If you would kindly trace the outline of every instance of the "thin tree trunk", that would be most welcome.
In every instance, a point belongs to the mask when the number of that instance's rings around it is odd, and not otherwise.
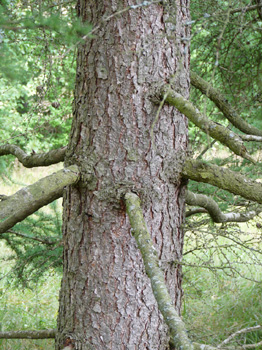
[[[81,180],[78,187],[67,188],[64,198],[64,272],[60,297],[57,346],[59,350],[69,343],[77,349],[115,350],[134,349],[164,350],[168,348],[169,337],[153,295],[149,279],[146,275],[140,253],[130,231],[130,225],[121,198],[128,190],[137,193],[141,199],[145,218],[163,268],[168,288],[178,312],[180,310],[181,294],[181,268],[171,263],[181,259],[183,242],[182,223],[184,214],[184,189],[179,175],[187,144],[187,119],[171,106],[164,106],[157,117],[158,107],[151,102],[149,97],[155,84],[172,80],[183,96],[188,97],[188,51],[184,39],[188,36],[186,23],[188,19],[188,1],[175,1],[170,6],[157,3],[132,8],[101,22],[110,15],[136,3],[135,1],[85,1],[80,0],[78,6],[80,16],[95,27],[100,26],[94,33],[94,38],[87,41],[85,45],[79,48],[75,97],[75,112],[66,164],[77,164],[81,172]],[[170,179],[169,165],[176,160],[178,167],[177,176]]]

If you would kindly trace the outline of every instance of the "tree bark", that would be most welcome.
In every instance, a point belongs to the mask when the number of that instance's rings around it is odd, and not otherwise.
[[[181,173],[187,145],[187,119],[171,106],[163,106],[156,122],[157,108],[149,99],[152,86],[159,81],[166,82],[171,76],[184,96],[188,98],[188,51],[182,38],[188,37],[187,28],[189,1],[179,1],[148,4],[137,6],[135,1],[78,1],[79,16],[96,26],[95,37],[78,49],[74,118],[66,161],[66,165],[77,164],[81,172],[81,180],[78,185],[67,190],[64,197],[64,272],[60,296],[60,305],[58,321],[58,334],[56,348],[60,350],[68,343],[78,349],[114,350],[137,349],[163,350],[169,348],[168,330],[159,311],[134,238],[130,231],[130,226],[122,200],[125,192],[133,191],[141,198],[146,222],[160,259],[168,289],[178,313],[181,301],[181,268],[171,263],[182,258],[183,236],[181,226],[184,215],[184,187],[180,177],[169,179],[169,158],[172,153],[176,154],[177,175]],[[104,24],[102,20],[128,6],[132,6],[129,10],[113,16]],[[152,124],[155,130],[150,137]]]

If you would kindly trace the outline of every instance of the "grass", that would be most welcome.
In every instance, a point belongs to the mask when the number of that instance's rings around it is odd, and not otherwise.
[[[56,328],[56,322],[58,306],[58,293],[60,286],[61,276],[53,271],[49,271],[38,283],[34,285],[32,289],[23,289],[12,286],[12,282],[8,278],[8,273],[11,264],[7,263],[1,265],[1,274],[7,277],[0,281],[0,323],[1,331],[41,329]],[[54,349],[54,340],[6,340],[2,339],[0,343],[1,350],[19,350],[17,349],[30,350],[42,349],[49,350]],[[10,253],[8,248],[6,248],[4,242],[0,242],[0,246],[1,256],[7,257]]]
[[[58,297],[61,280],[61,275],[50,269],[31,289],[18,287],[13,282],[10,277],[10,271],[12,267],[8,259],[11,253],[10,249],[6,246],[4,241],[0,241],[0,253],[1,267],[0,271],[1,275],[0,284],[0,331],[24,330],[56,328],[56,321],[58,309]],[[1,183],[1,194],[10,195],[17,191],[24,185],[28,185],[47,175],[59,170],[62,165],[57,165],[45,168],[26,169],[16,161],[14,175],[12,178],[13,182],[10,181],[5,177]],[[54,350],[55,347],[54,340],[50,339],[38,340],[29,340],[23,339],[19,340],[9,339],[10,340],[0,339],[0,350],[38,350],[42,349],[49,350]]]
[[[234,332],[246,327],[262,324],[262,285],[242,278],[238,275],[233,277],[226,274],[220,269],[215,272],[205,268],[184,267],[184,294],[182,310],[183,318],[186,323],[191,339],[205,344],[217,345]],[[6,261],[1,267],[1,275],[7,274],[7,279],[0,279],[0,326],[2,331],[17,330],[55,328],[58,308],[58,298],[61,276],[51,270],[31,289],[17,288],[9,278],[10,262]],[[8,185],[8,181],[2,184],[1,194],[9,195],[21,188],[21,184],[31,184],[40,178],[60,169],[60,167],[56,166],[46,168],[26,169],[17,164],[15,168],[15,175],[14,180],[18,183]],[[42,349],[49,350],[54,349],[54,340],[0,340],[0,350],[38,350]],[[239,267],[241,274],[247,277],[262,280],[262,271],[260,266],[248,266],[240,263]],[[256,331],[237,338],[242,343],[255,343],[261,340],[262,332]],[[10,253],[4,242],[0,240],[0,258],[7,258]],[[204,251],[204,255],[215,259],[214,252]],[[227,259],[231,261],[235,258],[232,252],[227,252]],[[244,259],[248,259],[243,250],[236,254]],[[193,263],[197,260],[193,256],[188,260]],[[198,251],[198,255],[203,254]]]
[[[231,334],[243,328],[259,325],[262,325],[262,284],[251,280],[258,280],[262,281],[262,268],[258,265],[254,266],[248,265],[249,257],[244,249],[237,253],[238,261],[242,260],[248,262],[237,266],[239,274],[230,275],[227,270],[219,270],[213,271],[207,268],[200,268],[184,267],[184,281],[183,318],[187,325],[190,337],[195,341],[212,345],[218,345]],[[256,332],[247,333],[236,338],[234,345],[241,344],[250,344],[259,342],[262,338],[262,331],[254,331]],[[224,252],[226,261],[235,261],[236,257],[233,252],[228,251]],[[216,257],[212,254],[212,258],[216,263]],[[195,261],[196,257],[192,257],[191,263]]]

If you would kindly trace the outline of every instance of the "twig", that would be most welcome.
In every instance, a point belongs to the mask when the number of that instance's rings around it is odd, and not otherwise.
[[[234,338],[240,334],[246,333],[261,329],[262,327],[262,326],[258,325],[257,326],[245,328],[240,330],[236,332],[231,335],[216,347],[220,348],[227,344]],[[257,345],[262,343],[261,341],[261,343],[244,345],[241,347],[249,347],[249,345],[251,345],[251,347],[253,347],[257,346]]]

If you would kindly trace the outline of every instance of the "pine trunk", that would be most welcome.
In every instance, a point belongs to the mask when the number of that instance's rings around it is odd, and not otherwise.
[[[145,219],[156,247],[171,295],[179,311],[181,302],[181,269],[177,261],[181,261],[183,242],[182,226],[184,214],[184,188],[179,175],[187,144],[187,119],[171,106],[163,106],[158,116],[158,107],[150,98],[156,85],[170,82],[187,98],[189,87],[189,76],[187,40],[188,0],[165,1],[151,4],[144,2],[143,6],[132,6],[137,2],[133,0],[116,1],[112,0],[79,0],[78,7],[79,16],[97,28],[92,39],[88,39],[78,50],[74,111],[74,116],[66,164],[77,164],[81,170],[81,181],[77,187],[67,188],[64,198],[64,271],[60,296],[57,349],[62,349],[67,345],[72,348],[84,350],[90,349],[101,350],[163,350],[168,349],[168,334],[152,293],[150,282],[145,273],[141,257],[132,234],[122,199],[123,194],[130,190],[138,194],[142,201]],[[178,169],[176,178],[170,178],[169,165]]]

